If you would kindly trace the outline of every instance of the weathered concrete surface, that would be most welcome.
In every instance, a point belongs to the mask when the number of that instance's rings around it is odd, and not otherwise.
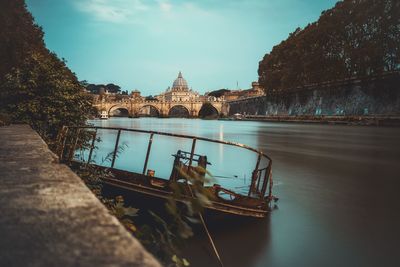
[[[158,262],[148,253],[144,249],[139,242],[128,233],[115,217],[109,214],[107,210],[97,199],[84,184],[67,166],[57,163],[57,159],[42,140],[29,126],[24,125],[0,126],[0,266],[150,266],[160,266]]]

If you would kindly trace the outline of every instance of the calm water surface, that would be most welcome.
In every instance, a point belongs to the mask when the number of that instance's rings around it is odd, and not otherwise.
[[[271,215],[264,220],[250,220],[230,225],[210,227],[225,266],[252,266],[256,267],[301,266],[400,266],[400,129],[348,126],[226,121],[207,121],[203,120],[143,118],[139,119],[113,118],[106,121],[91,121],[97,125],[145,129],[194,135],[243,143],[262,150],[273,158],[274,192],[280,199]],[[237,154],[223,146],[209,147],[205,146],[200,152],[208,155],[213,174],[221,176],[218,182],[239,191],[247,185],[249,174],[254,166],[252,153]],[[155,170],[157,176],[167,176],[171,170],[173,154],[178,147],[190,151],[190,142],[178,142],[160,139],[154,143],[149,167]],[[140,169],[143,163],[134,159],[147,148],[148,137],[121,136],[122,142],[126,144],[126,149],[117,161],[116,167],[132,170]],[[191,258],[192,266],[218,266],[204,237],[200,235],[190,242],[186,254]],[[103,144],[111,151],[115,140],[115,133],[102,133]],[[105,150],[96,155],[97,162],[105,156]],[[249,165],[250,172],[243,171]]]

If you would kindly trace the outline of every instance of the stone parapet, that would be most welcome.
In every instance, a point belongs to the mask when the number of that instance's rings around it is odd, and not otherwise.
[[[0,128],[0,266],[133,266],[156,267],[161,265],[142,246],[101,203],[84,184],[82,180],[65,165],[58,163],[58,159],[49,149],[36,132],[26,125],[12,125]]]

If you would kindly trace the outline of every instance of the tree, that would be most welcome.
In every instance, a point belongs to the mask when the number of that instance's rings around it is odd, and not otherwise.
[[[226,89],[218,89],[220,90],[215,90],[210,92],[209,94],[208,92],[208,96],[213,96],[218,98],[222,96],[226,93],[230,92],[230,90]]]
[[[117,85],[111,83],[106,85],[102,84],[86,84],[86,89],[93,94],[99,94],[101,90],[106,90],[110,93],[114,93],[116,94],[120,93],[124,94],[124,91],[121,92],[121,87]],[[127,95],[127,90],[126,93]]]
[[[147,96],[145,98],[146,101],[157,101],[159,100],[151,95]]]
[[[107,90],[111,93],[119,93],[121,91],[121,87],[117,85],[111,83],[106,85]]]
[[[12,1],[1,1],[1,31],[2,36],[1,47],[1,56],[0,73],[0,113],[7,114],[13,122],[23,122],[28,123],[41,134],[43,138],[49,141],[55,138],[58,131],[63,125],[83,125],[93,110],[90,97],[84,93],[83,88],[74,74],[69,70],[64,61],[62,61],[45,47],[43,39],[43,33],[40,27],[34,24],[33,19],[22,0],[14,0]]]
[[[284,91],[310,84],[354,77],[361,77],[380,74],[390,71],[400,70],[400,10],[400,1],[394,0],[344,0],[337,3],[334,8],[323,12],[318,21],[310,24],[302,30],[298,28],[284,41],[272,49],[271,53],[265,55],[259,65],[258,73],[260,85],[270,92],[277,91]]]
[[[43,30],[38,26],[33,24],[33,19],[31,15],[27,10],[23,0],[17,0],[13,1],[0,1],[0,34],[1,38],[0,45],[0,80],[14,67],[16,67],[23,63],[25,57],[31,53],[31,51],[41,51],[45,50],[43,39]]]
[[[88,84],[87,86],[86,84],[86,88],[90,93],[95,94],[100,94],[101,89],[103,89],[104,92],[105,90],[105,85]]]

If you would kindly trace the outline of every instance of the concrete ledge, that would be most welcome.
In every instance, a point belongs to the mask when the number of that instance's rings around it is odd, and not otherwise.
[[[160,265],[122,225],[108,211],[77,176],[67,166],[57,163],[57,159],[36,132],[26,125],[13,125],[0,128],[0,266],[146,266],[153,267]]]

